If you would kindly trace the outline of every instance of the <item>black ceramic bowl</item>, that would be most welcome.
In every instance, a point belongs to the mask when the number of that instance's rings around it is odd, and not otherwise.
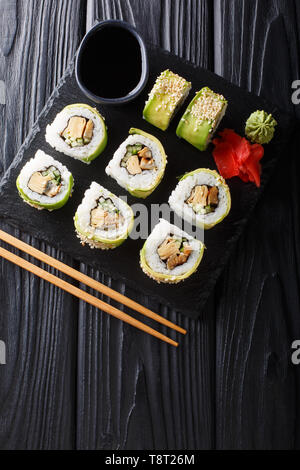
[[[97,24],[86,34],[81,43],[77,54],[76,61],[75,71],[77,83],[84,94],[90,99],[99,104],[108,104],[115,105],[128,103],[137,97],[141,92],[145,86],[148,78],[148,57],[144,41],[140,35],[133,26],[125,22],[117,20],[107,20]]]

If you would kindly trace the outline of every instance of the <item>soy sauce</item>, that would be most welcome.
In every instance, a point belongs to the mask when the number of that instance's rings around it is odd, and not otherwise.
[[[142,63],[140,46],[138,41],[132,33],[121,27],[106,26],[93,34],[87,41],[80,65],[82,80],[85,86],[93,93],[98,96],[105,98],[119,98],[125,96],[136,87],[140,80],[142,69]]]

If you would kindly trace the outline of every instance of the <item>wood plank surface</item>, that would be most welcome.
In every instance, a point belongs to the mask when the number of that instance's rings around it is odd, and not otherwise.
[[[242,238],[239,242],[231,261],[219,282],[216,293],[216,448],[263,449],[286,449],[299,448],[299,393],[300,369],[292,365],[290,357],[292,340],[300,337],[299,294],[300,273],[299,266],[299,168],[299,158],[295,140],[295,148],[288,149],[277,169]],[[299,1],[265,0],[245,1],[239,0],[215,0],[214,13],[221,28],[215,29],[215,69],[228,79],[271,100],[283,110],[299,115],[299,109],[294,108],[291,99],[291,84],[299,75]],[[288,184],[288,190],[279,189]]]
[[[185,327],[189,333],[185,338],[172,333],[182,343],[178,349],[167,346],[74,299],[4,261],[0,261],[0,339],[7,341],[7,365],[0,367],[0,449],[52,449],[59,448],[100,449],[159,449],[300,448],[299,423],[299,401],[300,369],[292,365],[290,359],[292,341],[300,337],[299,296],[299,160],[296,142],[283,158],[215,290],[198,321],[188,319],[138,293],[100,273],[81,264],[82,271]],[[300,5],[296,0],[96,0],[0,0],[0,120],[3,137],[0,144],[0,175],[8,166],[76,49],[84,33],[97,19],[120,18],[134,24],[146,39],[198,64],[213,70],[245,88],[261,94],[299,118],[300,110],[291,103],[291,82],[299,77],[299,33]],[[78,269],[67,256],[1,224],[2,228]]]
[[[7,345],[7,364],[0,367],[0,449],[32,449],[75,448],[77,327],[78,303],[70,296],[1,259],[0,320],[0,337]],[[5,84],[6,104],[0,104],[1,139],[0,148],[2,170],[7,168],[75,51],[83,32],[84,5],[78,0],[65,0],[61,2],[22,0],[18,2],[1,2],[1,37],[0,78]],[[7,230],[36,247],[71,265],[73,261],[61,253],[29,237],[11,229],[1,222],[1,229]]]

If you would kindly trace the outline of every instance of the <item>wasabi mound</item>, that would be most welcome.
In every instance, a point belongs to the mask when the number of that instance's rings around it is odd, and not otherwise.
[[[272,115],[267,113],[264,111],[256,111],[251,114],[246,123],[245,130],[246,135],[252,142],[261,144],[265,144],[269,143],[272,139],[274,135],[275,129],[277,122]]]

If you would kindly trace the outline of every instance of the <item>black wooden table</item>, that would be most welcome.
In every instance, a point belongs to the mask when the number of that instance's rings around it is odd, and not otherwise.
[[[0,449],[230,449],[285,449],[300,448],[299,390],[300,384],[300,368],[291,363],[291,342],[300,338],[299,292],[300,273],[299,186],[299,153],[295,139],[294,147],[287,150],[235,250],[234,254],[198,321],[192,321],[102,275],[28,236],[1,223],[1,227],[35,246],[132,297],[187,328],[189,333],[176,350],[105,315],[3,260],[0,261],[0,337],[7,345],[7,365],[0,365]],[[0,0],[0,95],[1,149],[0,176],[7,168],[86,32],[97,19],[118,18],[134,24],[147,40],[218,73],[245,88],[267,97],[282,109],[300,117],[300,108],[291,104],[292,81],[300,78],[300,2],[295,0]]]

